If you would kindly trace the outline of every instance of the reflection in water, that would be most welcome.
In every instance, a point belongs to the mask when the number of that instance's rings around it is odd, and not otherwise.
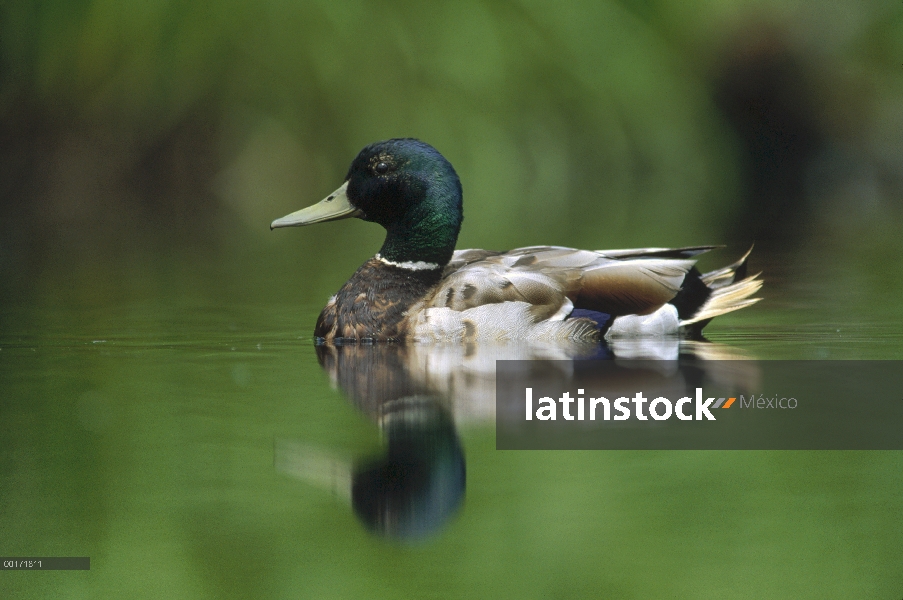
[[[378,424],[388,449],[384,455],[359,461],[355,465],[304,445],[281,442],[276,447],[276,468],[331,491],[350,501],[356,514],[373,531],[381,535],[403,540],[421,539],[439,531],[457,512],[463,502],[465,489],[465,460],[450,409],[451,401],[447,395],[429,385],[429,380],[417,375],[422,356],[414,346],[380,344],[355,346],[317,346],[317,353],[320,364],[360,410]]]
[[[610,344],[517,342],[475,345],[411,345],[393,344],[316,346],[319,364],[357,407],[379,425],[388,449],[384,455],[353,462],[301,443],[281,441],[276,444],[276,469],[325,489],[350,502],[356,514],[374,533],[402,540],[420,539],[440,532],[461,507],[465,491],[465,459],[455,427],[475,423],[492,423],[495,417],[495,369],[497,360],[634,359],[669,360],[691,358],[696,360],[746,358],[731,348],[706,342],[687,342],[676,339],[635,340],[616,340]],[[566,363],[548,363],[551,368],[562,368]]]
[[[354,472],[351,499],[355,511],[368,527],[380,534],[405,539],[421,538],[438,531],[457,511],[463,501],[465,488],[465,461],[452,418],[437,399],[429,396],[415,396],[397,399],[383,404],[379,423],[388,445],[387,455],[374,460]]]
[[[351,462],[311,446],[282,440],[277,442],[275,453],[276,469],[332,492],[338,497],[350,502],[356,514],[374,533],[402,540],[416,540],[438,532],[457,511],[463,501],[465,489],[465,463],[462,449],[451,416],[446,407],[437,397],[424,395],[398,398],[379,404],[377,420],[387,446],[387,452],[381,456],[368,458],[352,466]]]

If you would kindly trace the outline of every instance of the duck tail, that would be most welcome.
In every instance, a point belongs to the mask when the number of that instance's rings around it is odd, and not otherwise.
[[[699,334],[708,322],[715,317],[749,306],[758,302],[762,298],[751,298],[762,286],[763,282],[759,279],[760,273],[748,276],[748,259],[753,248],[751,248],[737,261],[730,265],[701,275],[695,268],[687,275],[682,290],[672,302],[677,307],[682,331],[691,337]]]
[[[748,259],[754,247],[753,244],[742,257],[735,262],[725,267],[706,273],[701,276],[702,281],[711,289],[715,289],[726,286],[743,279],[747,278],[747,271]]]

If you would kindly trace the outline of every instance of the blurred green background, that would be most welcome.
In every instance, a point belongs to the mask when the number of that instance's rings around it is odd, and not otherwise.
[[[333,388],[317,364],[309,334],[324,302],[381,243],[382,229],[358,220],[270,233],[270,221],[319,200],[337,187],[360,147],[380,139],[413,135],[437,147],[458,170],[465,192],[465,221],[458,247],[508,248],[540,243],[595,248],[725,243],[729,250],[702,259],[704,268],[727,263],[755,242],[751,268],[765,271],[764,302],[710,324],[706,334],[756,358],[903,358],[903,235],[903,5],[895,1],[770,2],[761,0],[364,2],[360,1],[12,1],[0,3],[0,549],[7,555],[91,555],[88,573],[0,573],[1,597],[485,597],[748,598],[901,597],[901,453],[499,453],[491,423],[461,428],[469,471],[464,512],[441,537],[413,549],[376,538],[356,522],[349,508],[326,493],[273,471],[273,439],[298,439],[351,457],[380,451],[377,429]]]
[[[0,285],[7,303],[60,296],[91,302],[144,296],[161,287],[188,293],[238,280],[234,293],[322,302],[378,246],[380,227],[357,222],[270,234],[269,221],[318,200],[339,185],[352,158],[367,142],[411,135],[433,144],[452,161],[464,182],[466,219],[459,247],[505,248],[540,243],[596,248],[649,245],[725,243],[738,252],[754,241],[767,250],[811,251],[840,274],[848,267],[880,293],[901,293],[899,277],[888,277],[888,257],[900,254],[903,217],[903,10],[898,2],[629,1],[621,2],[224,2],[131,2],[70,1],[4,2],[0,20]]]

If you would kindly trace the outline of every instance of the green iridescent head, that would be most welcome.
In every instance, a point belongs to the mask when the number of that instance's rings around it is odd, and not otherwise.
[[[448,262],[453,252],[463,217],[461,184],[453,167],[434,147],[415,139],[405,138],[378,142],[365,147],[351,164],[344,184],[320,203],[274,221],[271,228],[306,225],[353,216],[382,225],[387,231],[387,237],[380,251],[382,258],[395,262],[422,262],[443,265]]]

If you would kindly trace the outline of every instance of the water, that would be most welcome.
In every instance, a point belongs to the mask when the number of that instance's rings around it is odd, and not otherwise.
[[[549,357],[574,353],[574,347],[363,349],[316,349],[309,334],[321,303],[293,301],[164,295],[113,302],[21,302],[4,306],[0,351],[2,385],[0,538],[5,556],[91,556],[91,571],[0,573],[0,596],[7,598],[82,597],[276,598],[545,597],[684,598],[896,598],[903,593],[902,453],[896,452],[810,452],[496,451],[490,367],[500,352]],[[706,331],[713,344],[676,348],[705,357],[885,359],[903,357],[903,338],[894,302],[888,301],[854,320],[848,315],[859,306],[846,290],[774,274],[765,286],[768,302],[713,323]]]

